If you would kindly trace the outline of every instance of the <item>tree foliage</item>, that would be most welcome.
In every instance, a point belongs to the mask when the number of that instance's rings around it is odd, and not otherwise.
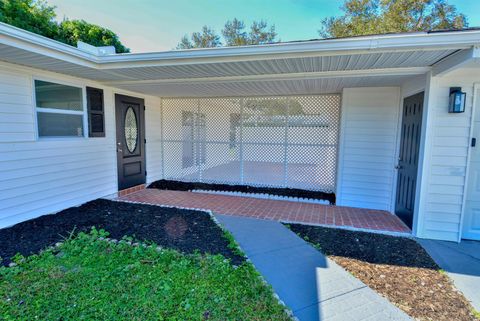
[[[120,41],[117,35],[112,31],[106,28],[101,27],[97,25],[91,24],[83,20],[63,20],[59,26],[59,37],[61,41],[71,45],[76,46],[78,41],[82,41],[94,46],[114,46],[117,53],[122,53],[129,52],[129,49],[124,46]]]
[[[193,32],[190,40],[187,35],[183,37],[177,47],[179,49],[203,48],[217,47],[221,45],[220,38],[215,32],[215,31],[207,26],[204,26],[200,32]]]
[[[344,37],[373,34],[380,34],[396,32],[422,31],[448,29],[460,29],[468,26],[467,20],[465,15],[458,12],[455,6],[448,4],[447,0],[346,0],[341,9],[344,11],[344,15],[339,17],[333,17],[327,18],[322,21],[322,28],[318,31],[322,37]]]
[[[78,41],[82,41],[95,46],[115,46],[116,52],[120,53],[129,52],[129,49],[124,46],[119,40],[118,36],[112,31],[97,25],[91,24],[83,20],[65,20],[60,23],[55,21],[56,16],[55,7],[48,5],[44,0],[0,0],[0,21],[28,31],[74,46],[76,46]]]
[[[36,33],[49,38],[55,38],[58,34],[58,26],[54,19],[55,19],[56,15],[53,7],[47,5],[47,3],[43,1],[25,0],[0,0],[0,21],[28,31]]]
[[[206,48],[211,47],[218,47],[224,45],[231,46],[254,45],[272,43],[278,41],[274,25],[270,26],[264,21],[254,21],[247,32],[245,22],[235,18],[226,22],[221,32],[224,42],[221,41],[221,37],[212,29],[206,26],[203,27],[201,32],[193,32],[190,36],[186,35],[183,37],[177,47],[177,49]]]

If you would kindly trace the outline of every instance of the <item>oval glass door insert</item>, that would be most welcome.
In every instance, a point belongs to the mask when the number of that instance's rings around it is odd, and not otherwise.
[[[135,151],[137,145],[138,135],[138,130],[136,114],[131,106],[129,106],[125,114],[125,126],[124,131],[126,144],[129,152],[132,153]]]

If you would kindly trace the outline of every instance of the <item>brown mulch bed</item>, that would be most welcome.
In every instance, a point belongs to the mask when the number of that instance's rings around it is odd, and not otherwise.
[[[45,248],[63,240],[73,232],[88,232],[93,227],[106,230],[112,238],[119,239],[125,236],[129,236],[139,241],[153,242],[165,248],[172,248],[185,253],[193,253],[197,251],[201,253],[220,254],[229,259],[236,265],[242,264],[246,259],[236,254],[229,246],[229,242],[224,236],[224,232],[212,219],[208,213],[201,211],[128,203],[99,199],[79,206],[64,210],[56,214],[46,215],[0,230],[0,264],[7,265],[11,262],[10,260],[17,252],[25,256],[37,253]]]
[[[313,244],[326,255],[363,282],[389,300],[412,317],[418,320],[453,321],[466,321],[477,320],[469,303],[464,297],[453,285],[447,275],[441,272],[439,267],[421,246],[414,239],[369,233],[295,224],[289,224],[291,230]]]

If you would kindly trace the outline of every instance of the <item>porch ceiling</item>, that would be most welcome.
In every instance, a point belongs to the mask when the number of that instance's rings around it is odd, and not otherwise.
[[[163,97],[207,97],[240,96],[285,95],[301,95],[335,93],[339,93],[343,88],[358,87],[368,87],[399,86],[412,76],[406,75],[402,76],[384,76],[362,77],[323,78],[313,79],[285,80],[253,81],[244,81],[240,82],[236,81],[213,83],[207,81],[195,83],[138,83],[118,84],[114,87],[147,94],[152,94]]]
[[[421,33],[375,36],[255,46],[178,51],[154,53],[98,56],[19,29],[0,23],[0,60],[13,63],[97,81],[111,86],[157,96],[174,97],[309,94],[330,93],[339,92],[346,87],[371,86],[397,86],[412,76],[428,72],[432,66],[459,51],[468,49],[480,42],[480,31],[436,33]]]

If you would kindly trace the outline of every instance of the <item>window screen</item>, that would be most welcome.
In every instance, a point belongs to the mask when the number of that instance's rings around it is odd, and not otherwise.
[[[43,81],[35,80],[36,102],[36,106],[42,108],[46,108],[76,111],[83,111],[83,106],[82,89],[80,88]]]
[[[83,120],[84,114],[83,93],[82,88],[49,82],[39,80],[35,80],[35,91],[38,131],[39,137],[80,137],[84,136],[84,125]]]
[[[52,113],[37,112],[38,126],[39,136],[46,137],[76,136],[81,137],[83,136],[83,115],[76,115]]]

